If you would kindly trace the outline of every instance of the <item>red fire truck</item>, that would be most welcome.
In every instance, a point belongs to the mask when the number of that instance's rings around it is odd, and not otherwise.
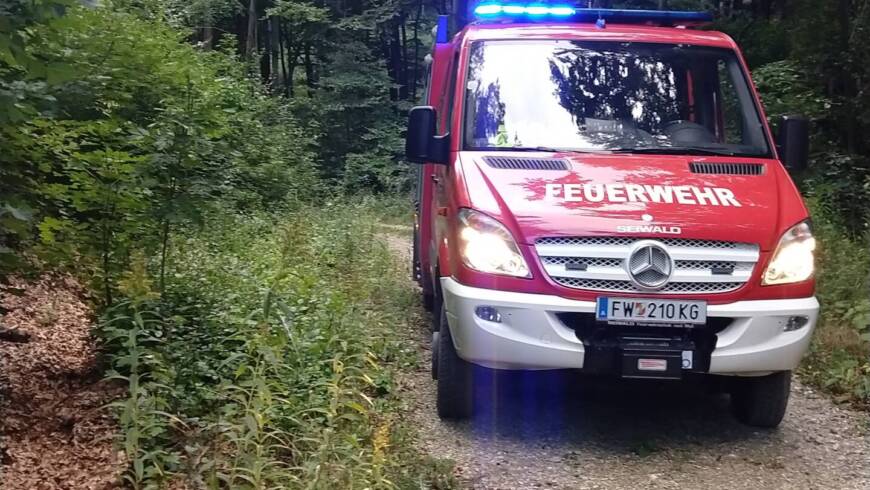
[[[474,369],[525,370],[572,369],[601,376],[665,379],[715,377],[727,386],[736,418],[752,426],[775,427],[781,422],[788,402],[791,374],[808,346],[820,307],[814,295],[814,242],[808,212],[787,171],[804,169],[808,159],[808,122],[796,116],[781,118],[776,138],[770,130],[744,60],[734,41],[723,33],[692,28],[710,19],[706,13],[586,9],[567,5],[485,2],[472,7],[473,20],[451,36],[440,21],[431,58],[424,105],[411,110],[406,143],[407,158],[419,166],[413,266],[427,305],[433,310],[433,375],[437,380],[437,412],[443,418],[462,418],[473,414]]]

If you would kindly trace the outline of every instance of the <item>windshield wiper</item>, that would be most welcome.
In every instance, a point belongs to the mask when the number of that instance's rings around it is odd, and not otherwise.
[[[726,150],[722,150],[700,147],[684,147],[644,147],[624,148],[612,149],[611,152],[616,153],[657,154],[676,154],[699,155],[711,155],[734,156],[739,156],[737,152]]]

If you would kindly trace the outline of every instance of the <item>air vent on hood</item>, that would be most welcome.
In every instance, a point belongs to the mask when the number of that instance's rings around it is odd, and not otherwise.
[[[482,159],[491,167],[501,169],[518,169],[541,170],[568,170],[568,162],[561,159],[521,158],[523,157],[493,157],[489,156]]]
[[[764,173],[764,165],[756,163],[731,163],[709,162],[691,162],[689,165],[692,173],[703,174],[745,175],[760,175]]]

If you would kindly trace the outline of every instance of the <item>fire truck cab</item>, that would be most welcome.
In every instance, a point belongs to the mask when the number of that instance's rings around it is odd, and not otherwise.
[[[791,375],[809,344],[820,306],[814,296],[814,240],[807,210],[786,169],[804,169],[808,158],[808,122],[802,117],[783,117],[776,138],[771,132],[745,62],[735,42],[723,33],[691,28],[710,19],[706,13],[585,9],[567,5],[485,2],[472,7],[474,20],[450,36],[445,22],[438,22],[424,103],[410,112],[406,146],[407,159],[419,165],[413,263],[426,305],[433,310],[433,375],[437,380],[437,412],[443,418],[463,418],[473,414],[474,369],[544,370],[571,369],[600,376],[681,380],[688,377],[723,376],[738,420],[751,425],[774,428],[781,422],[788,402]]]

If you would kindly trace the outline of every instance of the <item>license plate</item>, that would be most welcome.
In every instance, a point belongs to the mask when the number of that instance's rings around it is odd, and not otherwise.
[[[706,323],[707,306],[705,301],[684,301],[599,297],[597,299],[596,320],[611,323],[653,323],[676,324],[702,324]]]

